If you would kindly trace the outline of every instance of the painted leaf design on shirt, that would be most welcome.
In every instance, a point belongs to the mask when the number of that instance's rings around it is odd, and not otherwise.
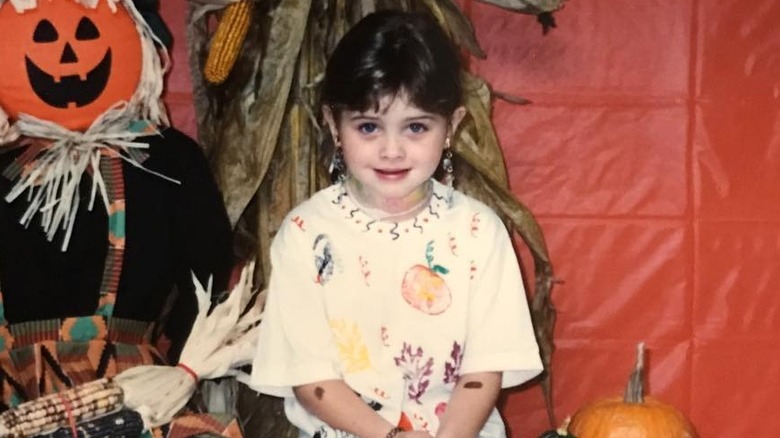
[[[433,372],[433,358],[429,357],[425,360],[423,350],[420,346],[415,349],[409,344],[404,342],[400,355],[394,358],[395,364],[403,370],[405,379],[408,383],[408,397],[421,405],[420,398],[423,396],[430,384],[430,377]]]
[[[330,325],[338,351],[338,355],[341,363],[346,373],[353,373],[366,370],[372,367],[368,349],[364,341],[363,335],[356,323],[342,319],[330,321]]]
[[[445,362],[445,366],[444,383],[455,383],[459,375],[459,370],[462,362],[463,354],[463,350],[460,344],[456,341],[454,341],[452,350],[450,354],[450,358],[452,359],[452,362],[449,361]]]

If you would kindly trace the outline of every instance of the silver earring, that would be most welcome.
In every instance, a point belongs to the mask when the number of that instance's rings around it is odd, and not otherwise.
[[[442,160],[442,168],[444,171],[444,182],[447,187],[447,201],[451,206],[452,200],[453,187],[454,179],[452,153],[451,149],[449,146],[449,137],[446,141],[447,146],[444,152]]]
[[[343,154],[343,150],[337,139],[336,141],[336,145],[332,159],[329,168],[329,173],[332,179],[341,182],[345,181],[347,177],[347,172]]]

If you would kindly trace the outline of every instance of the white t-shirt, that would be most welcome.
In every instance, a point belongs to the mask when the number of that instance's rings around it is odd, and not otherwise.
[[[455,190],[449,200],[446,187],[434,180],[434,193],[429,206],[415,217],[398,223],[377,221],[365,214],[350,198],[339,183],[321,191],[289,213],[273,241],[271,252],[272,269],[258,351],[253,364],[251,385],[261,392],[286,398],[286,413],[290,421],[301,429],[302,436],[343,436],[307,412],[292,395],[293,386],[340,378],[392,424],[409,423],[415,428],[435,434],[458,375],[477,372],[503,372],[502,387],[518,386],[541,372],[542,365],[533,331],[518,262],[506,228],[494,212],[481,203]],[[480,436],[504,437],[503,423],[495,409]]]

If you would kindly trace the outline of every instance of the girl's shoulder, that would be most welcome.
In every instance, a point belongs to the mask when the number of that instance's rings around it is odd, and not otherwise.
[[[487,225],[496,226],[500,225],[503,226],[503,222],[495,211],[485,203],[473,197],[458,190],[452,191],[451,212],[454,215],[471,219],[478,219]]]
[[[314,223],[320,223],[324,220],[333,215],[340,198],[342,192],[338,184],[335,184],[320,190],[296,206],[288,212],[280,225],[279,230],[277,234],[284,232],[287,228],[296,228],[300,231],[307,231],[313,229],[310,225]]]
[[[334,184],[318,191],[305,200],[300,203],[291,210],[287,215],[288,218],[296,216],[316,214],[321,214],[325,211],[334,207],[339,201],[342,194],[339,184]]]

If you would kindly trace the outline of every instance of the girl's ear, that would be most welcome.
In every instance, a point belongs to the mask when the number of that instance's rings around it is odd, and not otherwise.
[[[464,106],[458,106],[453,113],[450,119],[450,123],[451,133],[455,133],[460,123],[468,112]]]
[[[333,140],[336,142],[338,138],[338,129],[336,121],[331,107],[327,105],[322,105],[322,113],[326,123],[329,129]]]

